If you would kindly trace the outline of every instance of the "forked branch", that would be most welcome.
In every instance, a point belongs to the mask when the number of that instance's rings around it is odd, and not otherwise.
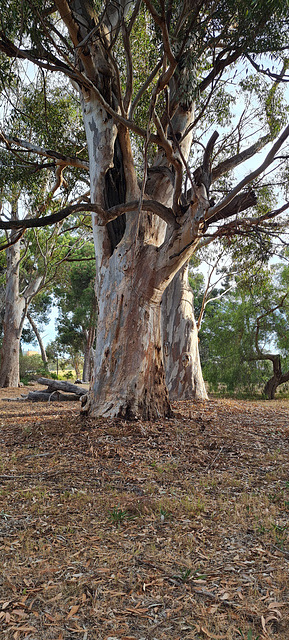
[[[287,126],[277,140],[270,150],[262,164],[259,167],[249,174],[238,183],[223,200],[216,205],[208,209],[207,213],[205,215],[205,220],[208,221],[232,201],[235,196],[248,184],[253,182],[253,180],[266,170],[269,165],[274,161],[276,154],[282,145],[287,139],[289,135],[289,124]]]

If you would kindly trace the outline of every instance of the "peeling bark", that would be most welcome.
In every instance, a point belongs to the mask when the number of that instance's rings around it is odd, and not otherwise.
[[[200,229],[209,206],[205,183],[194,184],[194,193],[183,210],[181,206],[182,179],[192,140],[191,124],[194,118],[194,103],[180,104],[180,87],[183,71],[176,71],[177,63],[172,53],[167,67],[159,81],[163,88],[170,82],[170,95],[168,111],[161,123],[153,107],[151,116],[157,130],[155,138],[159,145],[153,165],[148,172],[145,188],[141,194],[138,184],[128,128],[137,131],[130,121],[127,129],[120,114],[123,108],[115,70],[107,52],[113,38],[112,25],[120,25],[122,12],[128,4],[109,3],[103,18],[102,38],[90,37],[96,27],[89,3],[72,1],[68,6],[65,0],[57,0],[57,6],[68,28],[74,45],[85,42],[85,47],[79,48],[79,71],[84,69],[88,82],[79,85],[88,148],[91,184],[91,201],[103,210],[137,200],[136,207],[105,226],[104,217],[97,214],[92,215],[96,262],[96,292],[99,308],[94,377],[84,410],[92,416],[115,416],[150,419],[170,415],[171,411],[165,381],[161,335],[161,299],[165,289],[198,246]],[[168,208],[172,207],[170,224],[160,220],[159,210],[148,213],[144,204],[147,196]],[[196,351],[190,346],[191,358],[196,362]],[[209,180],[204,167],[202,175],[209,185]],[[194,371],[196,392],[200,384]],[[170,42],[166,41],[166,54],[170,53]],[[161,21],[161,28],[166,35],[165,22]],[[188,322],[186,335],[193,326]],[[174,347],[181,346],[178,340]]]
[[[204,400],[208,398],[202,374],[198,344],[198,331],[194,315],[193,293],[188,281],[188,264],[177,273],[169,286],[165,291],[162,300],[162,322],[163,344],[167,386],[171,400],[182,400],[186,399],[197,400]]]
[[[192,224],[189,217],[180,234],[175,228],[172,243],[168,245],[172,230],[157,215],[135,210],[124,218],[117,218],[114,226],[109,225],[105,227],[97,215],[93,216],[97,269],[96,291],[99,309],[94,376],[88,400],[83,410],[93,416],[120,416],[126,418],[140,417],[145,420],[171,415],[171,411],[165,379],[161,335],[161,314],[160,303],[163,292],[181,265],[185,263],[194,248],[192,241]],[[105,208],[120,203],[129,197],[139,199],[139,189],[132,173],[132,164],[127,161],[131,154],[129,142],[118,137],[117,129],[92,96],[89,100],[83,100],[83,112],[87,137],[92,179],[91,199]],[[145,193],[152,196],[157,193],[157,200],[170,207],[174,193],[174,173],[166,166],[167,161],[160,152],[156,164],[150,171]],[[191,378],[190,398],[194,381],[194,397],[206,397],[204,386],[201,393],[201,379],[196,333],[189,334],[192,327],[185,314],[187,326],[186,336],[190,340]],[[207,201],[200,187],[200,201],[195,204],[196,222],[193,232],[198,229],[199,222],[203,217]],[[180,110],[177,121],[180,126],[186,127],[193,112]],[[185,138],[185,151],[189,149],[189,141]],[[184,358],[178,360],[184,372]],[[185,308],[179,300],[180,315]],[[129,195],[125,185],[129,183]],[[176,348],[181,345],[177,341]],[[201,208],[198,215],[199,203]]]
[[[83,411],[92,416],[117,416],[125,418],[141,417],[145,420],[171,415],[171,411],[165,382],[160,327],[160,303],[162,291],[154,286],[156,275],[149,267],[150,259],[142,254],[144,238],[150,239],[155,233],[155,227],[152,223],[152,216],[135,211],[126,218],[118,218],[113,225],[103,226],[103,222],[95,214],[93,221],[97,268],[96,292],[98,303],[98,325],[95,356],[95,368],[89,396]],[[115,125],[91,95],[87,100],[84,95],[82,103],[89,152],[91,181],[91,199],[105,208],[139,197],[139,188],[136,179],[129,137],[120,132],[119,136]]]
[[[160,304],[161,292],[152,291],[147,281],[145,271],[141,279],[139,271],[133,270],[133,249],[128,259],[127,246],[124,238],[111,258],[98,298],[99,312],[94,375],[88,404],[83,408],[92,416],[119,417],[130,419],[138,417],[145,419],[156,419],[162,416],[171,416],[171,411],[165,381],[160,330]]]

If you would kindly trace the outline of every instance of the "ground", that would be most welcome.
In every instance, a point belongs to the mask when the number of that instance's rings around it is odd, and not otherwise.
[[[263,639],[288,640],[289,562],[288,524],[289,508],[289,401],[257,402],[213,399],[206,403],[180,403],[175,405],[174,419],[152,423],[80,418],[78,403],[37,403],[0,401],[0,553],[2,568],[0,575],[0,625],[3,639],[56,640],[187,640],[191,639],[250,640]],[[1,390],[1,398],[19,395],[19,390]]]

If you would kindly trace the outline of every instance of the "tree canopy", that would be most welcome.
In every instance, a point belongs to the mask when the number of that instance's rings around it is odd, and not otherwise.
[[[1,56],[1,81],[5,92],[2,100],[6,105],[7,116],[4,120],[1,139],[3,148],[9,151],[16,162],[28,151],[36,172],[47,167],[56,171],[59,185],[71,167],[88,170],[84,138],[79,121],[77,98],[72,89],[63,91],[63,77],[93,94],[118,126],[123,124],[131,134],[136,145],[139,138],[146,156],[153,158],[157,144],[171,161],[177,180],[173,212],[176,219],[181,218],[182,208],[190,200],[182,189],[183,174],[187,176],[191,193],[192,181],[199,184],[217,181],[213,199],[218,195],[218,202],[210,206],[205,216],[207,224],[226,219],[235,212],[254,204],[253,196],[243,193],[242,199],[234,200],[247,184],[252,184],[271,163],[288,134],[286,130],[257,169],[232,188],[232,179],[228,180],[228,172],[251,157],[270,141],[275,139],[286,122],[285,110],[279,85],[289,80],[287,54],[288,0],[271,1],[221,2],[199,1],[193,9],[186,3],[131,2],[98,4],[83,1],[79,7],[62,0],[54,4],[30,0],[22,8],[14,1],[6,3],[1,18],[0,46]],[[32,86],[27,82],[17,115],[10,116],[6,96],[11,100],[19,93],[19,84],[24,63],[26,76],[33,75],[32,65],[41,70]],[[171,131],[171,121],[179,103],[186,109],[194,107],[195,115],[192,123],[183,132]],[[192,160],[182,167],[178,153],[178,136],[189,138],[190,129],[194,132],[193,152],[195,169],[192,176]],[[108,99],[105,88],[98,85],[102,69],[97,70],[97,63],[88,63],[90,46],[98,51],[98,61],[105,58],[111,95]],[[72,213],[84,210],[84,203],[76,203],[42,221],[25,220],[26,227],[53,223]],[[99,203],[92,205],[85,202],[86,210],[96,211],[106,222],[133,208],[131,203],[105,213]],[[174,217],[169,209],[151,202],[149,208],[172,225]],[[243,112],[235,127],[229,127],[236,98],[242,101]],[[224,131],[216,146],[217,133],[208,141],[208,133],[213,124],[222,127]],[[112,42],[108,41],[106,31],[113,28]],[[244,143],[253,136],[255,141],[244,148]],[[14,134],[6,130],[12,119]],[[214,157],[214,164],[211,176],[208,165]],[[39,156],[48,158],[52,161],[39,163]],[[34,123],[34,133],[30,136],[31,118]],[[69,32],[68,37],[59,19],[64,22]],[[1,228],[8,228],[8,222],[1,221]],[[17,222],[13,228],[20,228],[24,223]],[[82,41],[83,24],[87,33]],[[140,159],[140,169],[147,168]],[[256,129],[248,135],[248,127]],[[248,108],[254,99],[254,109]]]
[[[200,332],[201,354],[205,377],[213,389],[225,388],[229,392],[235,391],[252,393],[261,392],[270,399],[274,397],[277,387],[289,380],[288,341],[288,304],[289,288],[287,263],[253,265],[250,271],[244,269],[243,276],[237,271],[233,276],[221,270],[219,281],[210,291]],[[207,290],[200,276],[193,279],[192,283],[199,306],[199,310],[203,310],[202,299]]]

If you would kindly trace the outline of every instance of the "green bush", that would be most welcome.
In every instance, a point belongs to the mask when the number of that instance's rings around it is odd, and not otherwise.
[[[73,378],[74,377],[72,371],[70,370],[66,372],[63,375],[64,378],[68,381],[68,380]]]
[[[44,367],[43,362],[41,356],[37,354],[31,355],[20,355],[19,366],[20,364],[20,381],[26,382],[40,376],[47,376],[47,371]]]

